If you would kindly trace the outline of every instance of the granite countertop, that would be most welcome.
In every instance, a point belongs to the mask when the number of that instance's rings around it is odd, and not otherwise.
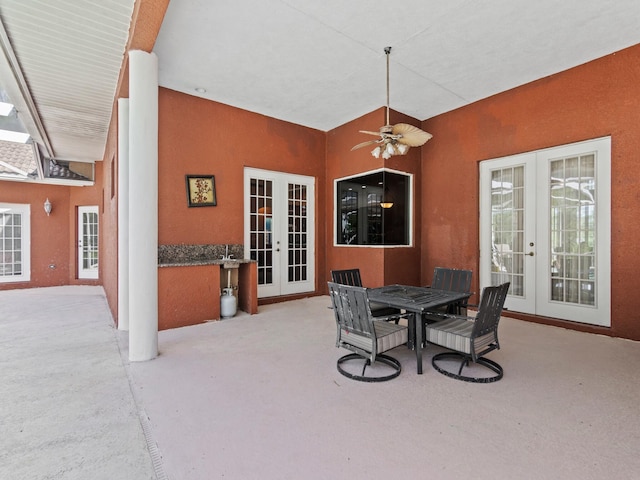
[[[182,244],[178,245],[158,245],[158,267],[165,267],[188,266],[211,265],[221,265],[224,269],[226,264],[231,268],[238,268],[239,264],[256,262],[253,260],[244,258],[244,246],[236,244],[222,245],[191,245]],[[227,260],[221,258],[227,253],[233,257]]]
[[[168,262],[166,261],[158,263],[158,267],[166,267],[189,266],[214,265],[221,265],[224,267],[225,264],[233,264],[250,263],[255,262],[255,260],[247,259],[237,259],[233,258],[229,260],[217,259],[196,259],[190,260],[186,259],[181,261],[174,261]]]

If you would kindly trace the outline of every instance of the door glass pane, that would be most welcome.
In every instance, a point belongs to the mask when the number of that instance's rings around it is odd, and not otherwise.
[[[515,296],[524,296],[524,270],[525,266],[524,257],[525,252],[524,237],[525,214],[524,207],[524,166],[517,166],[492,171],[491,176],[492,267],[491,284],[497,285],[507,281],[511,282],[509,294]]]
[[[272,246],[273,218],[272,208],[273,204],[272,189],[272,181],[268,180],[251,178],[250,184],[250,259],[257,261],[258,279],[258,285],[273,284]]]
[[[595,305],[596,204],[595,154],[589,154],[551,160],[549,181],[550,205],[551,252],[550,278],[551,300],[559,302],[586,305]]]
[[[307,280],[306,263],[307,235],[307,185],[288,183],[288,243],[288,282],[298,282]]]
[[[21,250],[21,231],[20,227],[22,216],[18,213],[0,213],[0,277],[5,277],[18,276],[22,275]]]

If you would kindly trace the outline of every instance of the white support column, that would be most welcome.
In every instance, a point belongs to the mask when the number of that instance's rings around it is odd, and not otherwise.
[[[118,330],[129,331],[129,202],[129,100],[121,97],[118,101]]]
[[[158,77],[157,58],[155,54],[137,50],[129,52],[129,64],[130,74],[129,87],[130,127],[129,150],[129,183],[130,187],[129,204],[129,349],[129,361],[144,361],[156,358],[158,351],[158,276],[157,267],[158,221]]]

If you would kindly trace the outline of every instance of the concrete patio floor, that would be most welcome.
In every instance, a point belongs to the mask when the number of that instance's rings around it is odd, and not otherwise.
[[[436,348],[426,348],[423,375],[417,375],[414,353],[402,347],[390,352],[403,363],[402,375],[388,383],[367,384],[351,381],[337,373],[335,361],[346,352],[335,348],[335,324],[327,296],[262,306],[257,315],[238,314],[235,318],[159,332],[159,357],[149,362],[128,363],[127,333],[115,330],[101,287],[55,287],[43,289],[0,291],[0,362],[4,382],[0,394],[0,478],[5,479],[303,479],[423,479],[574,479],[634,478],[640,470],[640,416],[637,409],[640,396],[640,343],[503,318],[500,325],[502,349],[489,355],[506,369],[503,380],[493,384],[467,384],[436,373],[429,362]]]

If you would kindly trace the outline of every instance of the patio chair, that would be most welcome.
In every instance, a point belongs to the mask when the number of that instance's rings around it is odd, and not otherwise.
[[[332,281],[339,284],[363,287],[361,279],[360,271],[357,267],[353,269],[337,270],[331,270]]]
[[[331,270],[332,281],[339,284],[362,287],[360,271],[357,267],[353,269],[337,270]],[[374,302],[370,302],[370,307],[374,317],[386,317],[399,314],[400,312],[398,309],[392,308],[385,305]]]
[[[495,362],[484,357],[487,353],[500,348],[498,337],[498,325],[509,287],[509,282],[500,285],[487,287],[483,290],[478,310],[475,317],[470,317],[454,315],[446,315],[445,319],[425,327],[426,342],[446,348],[450,351],[433,355],[432,364],[437,371],[453,378],[465,381],[480,383],[494,382],[501,379],[503,375],[503,368]],[[492,376],[470,376],[462,375],[462,369],[469,366],[471,362],[486,368],[492,372]],[[452,359],[461,361],[457,374],[449,368],[445,368],[445,363]]]
[[[433,280],[430,288],[467,293],[471,291],[472,271],[470,270],[436,267],[434,270]],[[465,301],[450,305],[444,308],[444,313],[463,315],[467,315],[467,301]]]
[[[379,382],[393,379],[401,373],[401,363],[396,359],[383,353],[401,345],[406,345],[408,340],[408,327],[390,322],[385,318],[374,318],[370,308],[367,290],[362,287],[342,285],[334,282],[328,282],[329,292],[336,321],[337,331],[336,347],[341,347],[354,352],[341,357],[337,362],[337,369],[343,375],[354,380],[368,382]],[[391,373],[377,376],[365,376],[366,369],[375,363],[385,371],[391,368]],[[347,369],[347,365],[360,360],[364,361],[361,375],[353,373]],[[402,314],[406,317],[411,314]]]

